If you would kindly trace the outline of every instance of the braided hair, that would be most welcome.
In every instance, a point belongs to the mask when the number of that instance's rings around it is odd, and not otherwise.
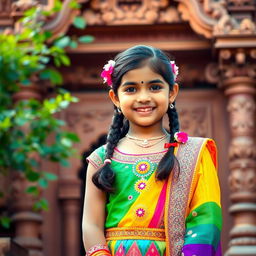
[[[140,45],[128,49],[118,54],[115,58],[115,66],[111,76],[112,80],[112,89],[116,95],[122,79],[123,75],[132,70],[140,68],[147,65],[156,73],[160,74],[169,85],[170,91],[173,90],[174,80],[174,75],[171,68],[169,57],[159,49],[148,46]],[[111,125],[107,137],[105,159],[111,159],[114,153],[114,149],[117,145],[120,139],[126,135],[129,129],[129,122],[124,119],[124,115],[114,106],[114,113]],[[103,166],[93,175],[92,180],[97,187],[107,192],[114,192],[113,184],[115,179],[115,174],[110,165],[110,161],[105,161]],[[171,172],[174,166],[178,161],[174,155],[174,147],[171,146],[160,161],[156,173],[157,179],[162,180],[166,179]],[[179,131],[179,123],[178,116],[174,103],[174,108],[168,108],[167,113],[169,118],[170,136],[170,143],[174,142],[174,134]]]

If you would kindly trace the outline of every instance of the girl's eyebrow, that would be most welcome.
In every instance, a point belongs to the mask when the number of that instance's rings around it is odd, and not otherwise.
[[[159,83],[164,84],[164,82],[162,80],[158,79],[153,79],[155,80],[151,80],[145,83],[148,84]],[[121,85],[123,86],[136,85],[139,83],[128,81],[123,84]]]
[[[136,82],[132,82],[128,81],[129,82],[126,82],[120,86],[125,86],[134,85],[138,84]]]
[[[155,83],[159,83],[164,84],[164,82],[163,81],[159,79],[154,79],[156,80],[152,80],[146,83],[150,84]]]

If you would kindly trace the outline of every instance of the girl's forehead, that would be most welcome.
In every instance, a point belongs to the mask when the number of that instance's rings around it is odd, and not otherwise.
[[[131,70],[125,73],[122,78],[122,81],[131,80],[135,81],[138,80],[150,80],[158,78],[159,79],[163,79],[161,75],[152,70],[148,65],[135,69]]]

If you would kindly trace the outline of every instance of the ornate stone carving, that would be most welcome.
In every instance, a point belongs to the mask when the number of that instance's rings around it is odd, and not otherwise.
[[[207,64],[205,70],[205,75],[206,81],[213,84],[217,84],[219,81],[219,75],[220,75],[219,71],[219,67],[217,63],[216,63],[211,62]]]
[[[198,33],[203,35],[207,38],[211,38],[214,26],[216,25],[218,20],[227,15],[227,10],[225,9],[225,5],[224,1],[218,1],[218,2],[211,0],[190,1],[184,0],[176,0],[179,2],[178,9],[182,16],[182,19],[188,21],[193,29]]]
[[[110,25],[133,24],[143,24],[164,23],[168,23],[177,22],[181,21],[178,13],[176,9],[172,7],[168,7],[169,1],[167,0],[142,0],[138,1],[132,0],[115,0],[111,1],[103,0],[104,1],[96,0],[92,0],[90,4],[90,8],[84,12],[84,16],[87,21],[89,25],[100,25],[105,24]]]
[[[256,195],[256,185],[255,187],[256,181],[256,174],[254,170],[256,166],[254,162],[245,160],[241,160],[237,166],[232,167],[232,172],[228,180],[231,192],[235,193],[240,192],[244,192],[247,194],[247,198],[246,198],[248,201],[248,193],[249,195],[249,200],[253,199],[251,197]],[[235,201],[237,198],[233,195],[232,199]]]
[[[37,5],[39,4],[37,0],[19,0],[15,2],[12,5],[12,11],[15,12],[23,12],[35,6],[39,6]]]
[[[254,120],[249,117],[252,117],[255,112],[255,104],[254,99],[245,95],[241,95],[241,96],[230,99],[227,109],[230,114],[230,126],[233,134],[237,136],[240,135],[240,136],[247,135],[254,135],[255,129],[255,124]]]
[[[4,29],[5,28],[11,27],[13,22],[12,23],[12,18],[10,17],[11,9],[11,0],[1,0],[0,3],[0,28]]]
[[[216,37],[218,35],[229,34],[234,33],[235,29],[236,31],[239,25],[237,21],[234,18],[227,14],[224,14],[219,20],[214,27],[213,32],[213,33]]]
[[[256,34],[256,28],[255,23],[251,20],[247,18],[245,18],[239,22],[240,21],[235,20],[232,16],[228,15],[224,15],[214,27],[214,32],[212,33],[216,36],[225,35],[241,35],[246,34],[244,35],[252,34]]]
[[[240,8],[246,6],[253,6],[255,5],[255,1],[253,0],[227,0],[227,5],[231,7],[236,7]]]
[[[190,136],[209,137],[211,134],[209,119],[208,121],[207,118],[209,115],[209,109],[206,105],[206,107],[198,106],[200,107],[185,108],[183,107],[179,108],[179,115],[181,127],[181,130],[187,132]]]
[[[224,79],[238,77],[246,77],[255,78],[256,76],[256,66],[255,62],[256,56],[256,52],[254,48],[243,49],[237,48],[239,49],[224,49],[220,50],[219,56],[220,66],[219,66],[221,73],[220,73],[222,81]]]
[[[9,0],[1,0],[0,3],[0,15],[4,13],[9,13],[11,5],[11,1]]]
[[[256,237],[256,232],[250,232],[256,229],[255,221],[256,215],[256,159],[255,136],[256,131],[255,118],[256,109],[255,98],[256,91],[255,86],[255,68],[252,60],[255,56],[254,50],[250,49],[224,49],[220,51],[220,70],[222,78],[222,86],[225,90],[225,93],[228,97],[228,104],[227,109],[229,113],[231,140],[229,150],[229,160],[230,174],[228,181],[231,193],[230,197],[233,203],[230,209],[230,211],[234,217],[234,225],[230,233],[231,238],[230,247],[225,255],[229,256],[238,255],[244,255],[246,247],[246,255],[255,255]]]

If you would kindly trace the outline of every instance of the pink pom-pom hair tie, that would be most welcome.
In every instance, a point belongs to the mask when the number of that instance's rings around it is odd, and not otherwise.
[[[101,74],[102,79],[103,77],[103,82],[108,84],[108,86],[112,87],[112,80],[111,76],[113,72],[115,64],[115,61],[113,60],[109,60],[107,64],[104,65],[103,70]]]
[[[175,82],[179,73],[179,68],[175,63],[175,61],[170,61],[170,66],[171,64],[172,71],[174,75],[174,80]]]
[[[177,142],[182,143],[186,143],[188,141],[188,137],[187,133],[183,132],[177,132],[174,134],[174,138]]]

